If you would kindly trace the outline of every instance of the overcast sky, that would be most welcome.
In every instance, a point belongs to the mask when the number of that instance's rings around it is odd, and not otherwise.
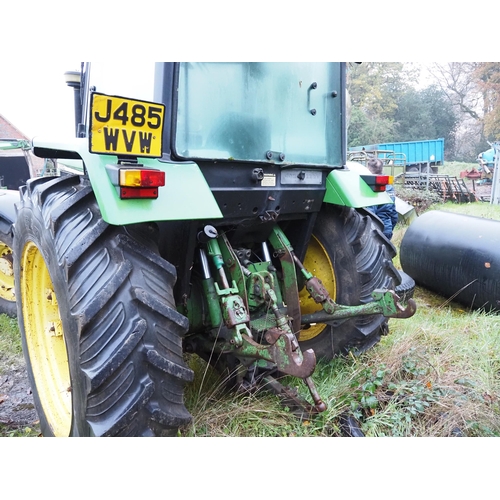
[[[10,122],[30,139],[36,136],[51,137],[74,136],[74,92],[65,82],[64,75],[65,71],[79,71],[81,62],[68,60],[43,60],[39,59],[28,61],[17,58],[10,60],[3,60],[0,69],[0,114]]]
[[[64,75],[65,71],[79,71],[81,63],[69,59],[43,60],[39,58],[26,61],[21,58],[5,58],[0,61],[0,114],[10,122],[30,139],[36,136],[42,136],[47,138],[54,137],[74,136],[74,91],[65,82]],[[123,79],[123,62],[117,61],[113,63],[105,63],[108,70],[117,64],[115,73],[120,76],[118,82],[122,83],[133,78]],[[427,86],[430,82],[424,67],[430,63],[422,63],[421,86]],[[134,64],[153,65],[149,62],[136,60]]]
[[[79,70],[80,65],[79,61],[43,61],[39,60],[25,61],[20,58],[9,60],[3,60],[1,65],[0,86],[0,114],[30,138],[35,136],[62,135],[74,135],[74,118],[73,89],[67,86],[64,79],[65,71]]]

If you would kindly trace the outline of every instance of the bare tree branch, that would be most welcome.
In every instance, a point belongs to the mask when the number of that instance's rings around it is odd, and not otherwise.
[[[482,120],[482,95],[477,83],[475,76],[476,62],[449,62],[447,63],[434,63],[429,69],[430,74],[436,79],[436,84],[440,87],[454,105],[459,108],[460,112],[468,115],[477,120]]]

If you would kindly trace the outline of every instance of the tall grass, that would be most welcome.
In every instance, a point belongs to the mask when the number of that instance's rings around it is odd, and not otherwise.
[[[430,210],[440,210],[472,216],[495,220],[500,220],[500,205],[492,205],[487,202],[476,201],[478,202],[460,204],[449,202],[442,204],[435,204],[431,205]]]
[[[343,423],[346,415],[355,416],[366,436],[500,436],[500,315],[469,311],[443,297],[417,287],[414,292],[418,312],[410,319],[389,321],[389,333],[373,349],[359,356],[350,355],[337,358],[330,362],[319,362],[313,377],[319,393],[328,406],[325,412],[314,416],[304,413],[300,418],[262,385],[254,392],[236,392],[227,390],[228,381],[195,355],[188,355],[188,362],[195,372],[195,381],[187,387],[185,394],[186,405],[193,417],[192,423],[180,430],[180,436],[345,436],[347,431]],[[21,347],[16,322],[0,314],[0,374],[9,368],[11,363],[21,358]],[[500,207],[480,202],[465,204],[434,204],[429,209],[450,211],[476,216],[500,220]],[[296,389],[300,396],[310,400],[307,388],[301,380],[288,377],[281,382]],[[407,227],[399,223],[394,233],[393,242],[398,249]],[[463,170],[464,165],[453,165],[453,171]],[[399,268],[399,257],[393,261]]]
[[[0,375],[9,370],[12,363],[20,362],[22,359],[22,347],[17,322],[18,321],[3,314],[0,314]]]
[[[338,358],[328,363],[320,362],[313,376],[319,393],[328,406],[327,411],[311,418],[306,414],[301,420],[280,404],[278,398],[267,394],[262,390],[252,394],[224,393],[222,382],[215,377],[200,392],[196,382],[188,391],[187,405],[194,417],[191,425],[183,431],[183,435],[192,436],[341,436],[347,434],[342,425],[342,416],[349,414],[357,418],[365,435],[372,436],[500,436],[500,410],[499,406],[500,384],[500,316],[466,311],[453,304],[444,306],[444,298],[417,288],[415,296],[418,306],[417,314],[409,320],[390,320],[390,333],[373,349],[359,357],[349,356]],[[297,385],[300,395],[310,400],[306,387],[300,380],[286,377],[282,383]],[[189,397],[195,392],[196,398]]]
[[[365,436],[500,436],[500,315],[468,310],[432,292],[416,287],[414,297],[417,303],[417,312],[411,319],[389,320],[389,333],[374,348],[358,357],[351,355],[340,357],[328,363],[320,362],[313,376],[319,393],[328,406],[327,412],[311,417],[296,418],[290,410],[278,403],[278,398],[267,394],[262,389],[253,394],[238,394],[222,391],[223,383],[213,372],[211,381],[200,391],[200,377],[188,391],[187,405],[194,417],[193,423],[181,432],[184,436],[346,436],[343,418],[346,414],[356,417]],[[463,204],[450,203],[434,204],[429,209],[451,211],[463,214],[500,220],[500,207],[481,202]],[[307,389],[300,379],[286,378],[282,383],[296,386],[301,396],[310,399]],[[395,230],[393,242],[398,249],[407,227],[401,224]],[[452,165],[451,172],[463,170],[471,165]],[[395,265],[399,268],[399,260],[396,256]]]

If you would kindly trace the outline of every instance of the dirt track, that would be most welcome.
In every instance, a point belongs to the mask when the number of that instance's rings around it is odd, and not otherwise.
[[[6,436],[15,431],[21,431],[27,427],[35,430],[38,426],[38,416],[34,406],[31,388],[29,384],[25,367],[24,359],[20,356],[11,363],[9,371],[0,375],[0,436]]]

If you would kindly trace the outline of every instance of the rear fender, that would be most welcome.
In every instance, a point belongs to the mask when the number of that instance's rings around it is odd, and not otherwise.
[[[355,208],[359,208],[382,204],[393,203],[389,195],[385,192],[374,192],[358,173],[351,170],[338,169],[331,171],[326,180],[326,191],[323,202],[327,203]]]
[[[88,139],[73,138],[70,142],[58,143],[37,139],[33,140],[34,155],[44,158],[57,158],[63,165],[66,159],[68,164],[81,159],[89,178],[104,220],[110,224],[121,225],[152,221],[183,220],[192,219],[221,218],[222,214],[206,181],[197,164],[193,162],[173,162],[147,158],[138,158],[138,163],[147,167],[165,171],[165,186],[159,188],[159,195],[157,199],[147,200],[132,199],[128,200],[121,200],[116,188],[112,183],[106,172],[106,164],[117,164],[118,156],[90,154],[88,150]]]

